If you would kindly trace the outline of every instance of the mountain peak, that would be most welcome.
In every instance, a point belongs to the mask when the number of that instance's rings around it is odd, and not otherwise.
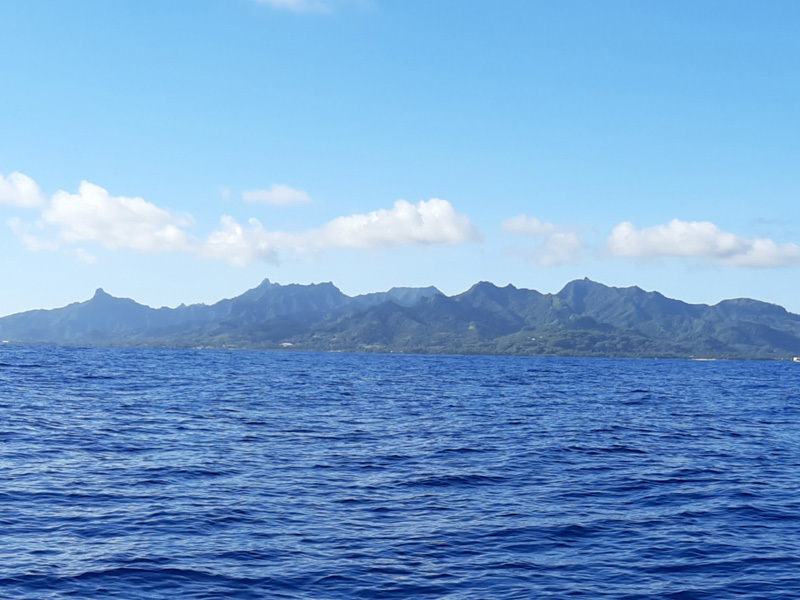
[[[493,283],[488,281],[479,281],[469,288],[466,292],[475,292],[480,291],[499,290],[500,288]]]
[[[569,282],[565,285],[563,289],[571,288],[586,289],[593,287],[604,288],[609,287],[605,285],[592,280],[587,277],[585,277],[581,279],[576,279]]]
[[[106,292],[105,291],[102,287],[98,287],[100,288],[97,288],[92,298],[94,300],[98,299],[113,298],[113,296],[112,296]]]

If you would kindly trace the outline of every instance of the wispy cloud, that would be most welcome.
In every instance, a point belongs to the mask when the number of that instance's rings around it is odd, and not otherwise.
[[[263,190],[250,190],[243,192],[242,196],[245,202],[263,203],[281,206],[296,204],[303,204],[310,203],[311,199],[305,190],[294,189],[286,185],[276,184],[272,184],[269,189]]]
[[[257,3],[278,9],[282,9],[300,13],[324,13],[331,12],[340,7],[348,5],[357,6],[365,6],[370,3],[370,0],[252,0]]]
[[[250,219],[247,229],[230,216],[222,217],[221,228],[210,235],[201,252],[203,257],[222,259],[235,266],[244,266],[256,260],[277,262],[283,252],[298,255],[311,254],[332,248],[351,248],[374,249],[413,245],[454,244],[480,240],[480,233],[468,217],[457,212],[447,200],[433,199],[414,204],[401,200],[396,202],[392,208],[337,218],[318,228],[296,233],[266,230],[257,219]]]
[[[270,6],[276,8],[285,9],[297,12],[304,12],[318,10],[326,5],[324,2],[309,0],[255,0],[256,3]]]
[[[779,244],[769,238],[747,238],[722,230],[711,222],[690,222],[674,219],[667,224],[638,229],[630,222],[624,222],[615,226],[607,240],[607,248],[613,255],[643,259],[662,257],[684,257],[697,258],[716,264],[744,267],[779,267],[800,265],[800,246],[792,243]]]
[[[97,259],[95,256],[81,248],[77,248],[77,249],[65,251],[69,254],[73,256],[77,262],[90,265],[96,263]]]
[[[575,262],[583,256],[585,245],[577,228],[549,223],[524,214],[504,220],[501,225],[504,231],[532,238],[538,242],[537,246],[531,250],[524,250],[514,252],[541,266],[546,267],[558,266]]]
[[[33,224],[22,221],[19,217],[15,217],[7,220],[7,224],[26,249],[33,251],[55,251],[59,249],[58,242],[45,236],[44,225],[41,221]]]
[[[18,172],[14,172],[5,177],[0,173],[0,204],[5,204],[24,207],[37,207],[44,204],[45,198],[35,181],[26,175]]]

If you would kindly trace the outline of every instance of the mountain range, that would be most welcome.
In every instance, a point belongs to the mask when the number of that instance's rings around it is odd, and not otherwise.
[[[586,356],[620,356],[784,359],[800,354],[800,317],[777,305],[749,299],[725,300],[714,305],[690,304],[635,287],[615,288],[585,279],[570,282],[555,295],[480,281],[461,294],[448,297],[435,288],[393,288],[386,292],[349,297],[331,283],[282,285],[266,281],[239,296],[210,305],[200,304],[154,309],[129,299],[113,297],[99,288],[90,300],[51,310],[33,310],[0,318],[0,338],[11,343],[177,347],[196,347],[349,351]]]

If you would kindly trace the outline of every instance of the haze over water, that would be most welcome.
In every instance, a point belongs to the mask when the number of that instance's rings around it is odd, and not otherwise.
[[[800,367],[782,362],[578,359],[103,349],[4,346],[0,355],[0,499],[0,597],[17,599],[404,598],[757,598],[788,599],[800,596],[799,477]]]

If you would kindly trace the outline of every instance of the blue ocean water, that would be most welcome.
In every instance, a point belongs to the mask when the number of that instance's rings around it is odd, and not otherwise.
[[[63,348],[2,346],[0,360],[0,599],[140,599],[395,598],[796,599],[800,590],[800,365],[772,362],[588,359]]]

